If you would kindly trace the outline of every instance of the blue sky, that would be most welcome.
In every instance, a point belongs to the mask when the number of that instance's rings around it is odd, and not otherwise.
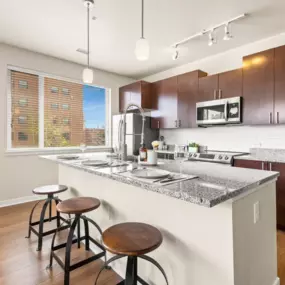
[[[105,126],[105,115],[106,111],[105,104],[106,104],[105,99],[105,89],[91,86],[84,85],[83,88],[83,98],[84,96],[83,104],[84,118],[85,124],[85,128],[95,128]]]

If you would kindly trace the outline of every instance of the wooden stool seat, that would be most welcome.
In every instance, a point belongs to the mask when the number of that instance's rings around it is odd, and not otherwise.
[[[154,227],[150,225],[142,223],[122,223],[113,226],[107,229],[103,234],[102,238],[107,250],[114,254],[132,256],[139,256],[145,254],[154,250],[160,246],[163,240],[162,236],[160,231]]]
[[[68,199],[64,201],[63,201],[57,205],[57,211],[61,213],[70,214],[80,214],[88,212],[98,208],[100,205],[100,200],[97,199],[92,197],[76,197],[74,198]]]
[[[32,190],[34,194],[41,195],[47,195],[60,193],[65,191],[68,190],[68,187],[64,185],[48,185],[44,186],[38,187]]]

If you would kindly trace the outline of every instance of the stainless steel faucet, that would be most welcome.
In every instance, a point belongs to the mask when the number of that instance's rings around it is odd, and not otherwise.
[[[141,141],[141,145],[145,144],[144,143],[144,136],[145,120],[146,120],[144,111],[141,107],[136,104],[131,103],[129,104],[128,104],[124,112],[123,118],[124,119],[120,121],[119,126],[119,155],[121,160],[126,161],[127,161],[127,153],[126,134],[126,118],[127,112],[131,107],[135,107],[139,110],[142,117],[142,124]],[[130,135],[136,135],[134,134],[127,134]]]

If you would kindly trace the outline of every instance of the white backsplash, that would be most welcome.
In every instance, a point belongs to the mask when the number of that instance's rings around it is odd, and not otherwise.
[[[220,127],[199,128],[193,129],[181,129],[161,130],[159,135],[163,135],[167,144],[185,144],[191,142],[195,142],[199,144],[208,146],[208,149],[216,150],[239,151],[249,152],[249,149],[255,147],[285,149],[285,126],[222,126]]]

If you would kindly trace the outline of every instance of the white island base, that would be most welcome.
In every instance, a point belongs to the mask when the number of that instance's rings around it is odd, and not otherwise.
[[[168,277],[170,285],[278,285],[277,270],[275,180],[265,183],[242,197],[238,197],[235,201],[227,201],[211,208],[205,207],[133,186],[59,164],[59,183],[70,186],[70,190],[60,195],[61,199],[79,196],[88,196],[95,197],[101,200],[102,204],[100,208],[86,215],[98,223],[103,230],[115,224],[130,221],[148,223],[157,227],[162,233],[164,239],[162,245],[151,254],[163,267]],[[160,272],[152,265],[139,260],[138,270],[140,276],[150,284],[163,285],[165,282]],[[126,260],[120,260],[112,264],[113,269],[123,277],[126,269]],[[254,223],[254,215],[253,204],[259,200],[260,212],[259,222]],[[98,232],[90,226],[93,237],[100,239]]]

